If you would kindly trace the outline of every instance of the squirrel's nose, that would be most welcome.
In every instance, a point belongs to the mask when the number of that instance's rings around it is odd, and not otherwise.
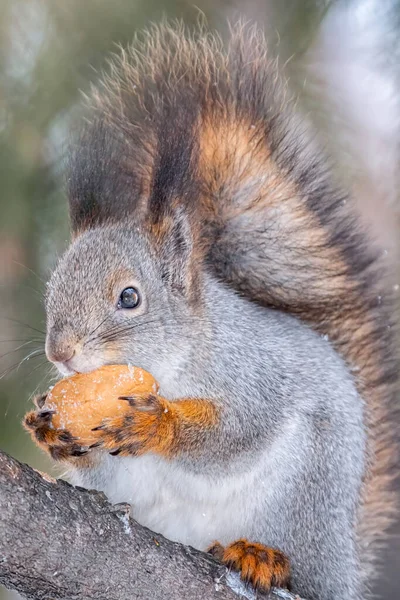
[[[49,361],[56,362],[65,363],[72,359],[75,353],[75,349],[73,344],[67,342],[63,342],[59,340],[46,340],[46,355]]]

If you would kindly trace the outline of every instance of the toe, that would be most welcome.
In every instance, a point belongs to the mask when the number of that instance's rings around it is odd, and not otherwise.
[[[39,394],[34,397],[33,400],[34,403],[38,409],[42,409],[45,404],[47,397],[47,393],[43,394]]]
[[[288,558],[285,554],[278,550],[274,550],[273,574],[272,577],[272,585],[279,587],[284,587],[288,585],[290,578],[290,563]]]
[[[228,546],[224,549],[221,545],[217,543],[213,545],[209,551],[226,565],[234,569],[239,571],[243,580],[251,584],[257,589],[268,592],[272,586],[281,587],[287,587],[290,579],[290,566],[288,558],[281,552],[258,543],[249,543],[246,539],[241,539]]]
[[[238,541],[226,547],[223,556],[223,562],[228,565],[240,571],[243,557],[245,552],[246,542],[245,540],[238,540]]]
[[[257,557],[252,552],[247,552],[243,557],[241,561],[240,572],[241,570],[241,576],[243,580],[254,584],[256,578],[256,574],[258,565]]]
[[[223,560],[224,551],[224,547],[218,542],[214,542],[212,545],[207,548],[207,553],[211,554],[213,556],[218,560],[222,562]]]

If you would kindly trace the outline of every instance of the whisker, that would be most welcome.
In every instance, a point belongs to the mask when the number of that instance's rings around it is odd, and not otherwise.
[[[118,336],[112,337],[111,336],[101,341],[106,343],[114,341],[117,339],[123,340],[127,338],[130,332],[129,331],[122,334],[118,334]],[[193,342],[193,336],[189,334],[186,334],[179,329],[179,338]],[[140,334],[154,333],[156,331],[153,326],[153,328],[149,328],[149,333],[145,330],[141,329]],[[169,334],[174,333],[174,330],[169,327],[168,326],[168,330],[165,326],[162,331],[166,331],[168,335]]]
[[[130,324],[126,326],[121,326],[113,330],[112,329],[100,334],[98,337],[104,341],[112,341],[119,337],[124,337],[124,335],[142,327],[157,324],[159,329],[164,329],[168,328],[171,332],[171,328],[176,328],[176,332],[177,331],[181,332],[180,326],[186,323],[193,324],[201,324],[202,322],[206,322],[206,320],[194,318],[196,319],[189,318],[180,320],[179,324],[172,321],[168,322],[161,322],[158,320],[152,320],[139,323]]]
[[[148,321],[140,323],[131,324],[128,326],[121,327],[117,329],[111,330],[108,334],[108,332],[104,333],[99,336],[102,340],[107,341],[112,341],[114,338],[122,336],[126,333],[144,326],[148,326],[152,324],[158,323],[157,319],[152,321]]]
[[[5,353],[1,355],[0,356],[0,360],[9,355],[15,352],[16,352],[29,344],[34,343],[36,343],[33,341],[26,341],[26,342],[22,344],[16,348]]]
[[[19,363],[19,361],[16,363],[8,367],[1,373],[0,374],[0,380],[1,380],[5,377],[6,377],[10,374],[18,367]]]
[[[37,393],[40,388],[42,388],[43,382],[46,378],[48,376],[48,372],[43,375],[40,381],[27,397],[27,403],[30,403]],[[24,380],[27,379],[31,380],[33,373],[39,369],[44,367],[47,361],[43,359],[39,364],[34,367],[29,373],[24,376]],[[20,407],[25,413],[26,404],[24,402]],[[18,416],[22,417],[22,413]]]
[[[117,335],[122,332],[132,329],[132,325],[126,325],[120,326],[122,325],[111,328],[110,328],[105,331],[100,333],[97,337],[103,340],[107,339],[111,336]]]
[[[42,361],[32,369],[28,375],[28,377],[31,377],[32,374],[40,368],[44,366],[45,365],[47,361],[45,360]],[[49,375],[49,370],[43,377],[40,382],[36,387],[34,392],[33,393],[30,397],[31,399],[35,394],[36,396],[37,391],[41,386],[45,378]]]
[[[24,264],[14,260],[12,262],[15,264],[24,268],[32,274],[44,285],[46,285],[46,282],[33,270]]]
[[[31,285],[27,283],[22,283],[24,284],[14,284],[17,289],[21,288],[23,290],[26,288],[33,292],[35,296],[35,298],[42,306],[42,304],[44,300],[44,294]],[[1,287],[5,288],[6,286],[9,287],[9,284],[4,283],[0,283]]]
[[[106,316],[95,328],[92,332],[88,335],[87,342],[89,342],[93,340],[93,335],[104,323],[104,322],[108,319],[109,315],[106,315]]]
[[[38,350],[34,350],[24,358],[21,360],[16,370],[18,371],[22,364],[34,357],[37,357],[45,355],[45,353],[43,349],[36,349]]]
[[[14,370],[18,371],[18,370],[23,363],[27,360],[31,358],[37,358],[42,355],[45,355],[45,352],[42,350],[36,350],[35,353],[36,354],[32,353],[20,361],[19,361],[13,365],[12,365],[4,370],[0,375],[0,380],[12,373]]]
[[[0,339],[0,343],[10,343],[29,342],[33,342],[42,343],[43,341],[42,339],[28,338],[30,339],[23,338],[25,339]]]
[[[45,351],[40,348],[34,350],[24,358],[6,368],[1,374],[0,372],[0,380],[2,379],[14,371],[19,369],[22,364],[27,360],[31,358],[40,358],[38,357],[42,355],[44,356],[45,355]]]
[[[45,336],[46,334],[45,332],[34,327],[30,325],[13,318],[7,317],[2,317],[2,319],[5,319],[11,321],[28,328],[36,332]]]

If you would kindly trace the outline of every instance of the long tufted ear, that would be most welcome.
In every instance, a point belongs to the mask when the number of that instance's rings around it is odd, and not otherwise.
[[[189,219],[183,208],[178,207],[171,210],[168,215],[164,215],[161,221],[153,225],[152,231],[156,238],[156,244],[161,260],[162,276],[165,282],[175,291],[184,295],[190,295],[195,278],[194,250],[193,235]]]

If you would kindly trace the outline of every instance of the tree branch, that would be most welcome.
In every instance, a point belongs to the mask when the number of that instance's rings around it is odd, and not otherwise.
[[[74,487],[62,480],[54,480],[0,452],[0,583],[31,599],[118,600],[235,600],[239,597],[255,598],[253,592],[241,584],[239,578],[206,554],[166,539],[139,525],[128,516],[129,505],[110,505],[103,494]],[[269,597],[275,600],[294,600],[294,596],[282,590],[275,590]]]

